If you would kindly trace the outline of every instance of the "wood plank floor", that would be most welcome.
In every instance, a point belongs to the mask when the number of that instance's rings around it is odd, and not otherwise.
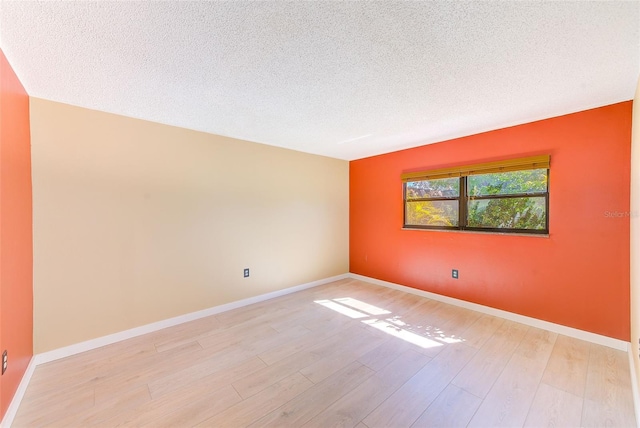
[[[545,427],[636,426],[627,353],[416,296],[354,280],[343,280],[159,331],[37,367],[14,421],[13,427],[66,426],[237,427],[289,426],[302,427],[493,427]]]

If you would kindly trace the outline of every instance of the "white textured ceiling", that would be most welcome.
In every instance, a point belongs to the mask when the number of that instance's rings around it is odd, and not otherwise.
[[[640,71],[640,2],[453,2],[310,2],[306,1],[152,2],[37,2],[1,0],[0,45],[30,95],[98,110],[344,159],[354,159],[632,99]]]

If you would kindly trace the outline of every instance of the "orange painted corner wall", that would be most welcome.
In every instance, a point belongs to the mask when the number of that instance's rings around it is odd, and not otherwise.
[[[0,49],[0,352],[8,350],[8,369],[0,378],[0,419],[3,418],[25,372],[33,353],[32,223],[31,168],[30,140],[29,97],[2,51]]]
[[[627,341],[630,337],[630,201],[630,160],[632,105],[629,101],[577,113],[354,161],[350,162],[350,272],[416,288]],[[549,181],[549,237],[498,234],[411,230],[402,230],[403,212],[401,173],[496,160],[522,157],[548,153],[551,157]],[[451,279],[451,269],[459,269],[459,280]]]

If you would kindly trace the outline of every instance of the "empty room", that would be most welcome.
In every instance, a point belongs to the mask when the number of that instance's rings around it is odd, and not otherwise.
[[[640,415],[640,2],[454,1],[0,1],[0,419],[2,427],[454,427],[637,427]]]

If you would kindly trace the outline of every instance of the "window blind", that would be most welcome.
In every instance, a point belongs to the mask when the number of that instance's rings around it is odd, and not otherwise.
[[[550,155],[539,155],[530,157],[497,161],[470,165],[438,169],[416,172],[409,172],[401,174],[401,178],[403,182],[409,182],[444,178],[459,177],[473,175],[495,173],[533,169],[548,169],[550,165]]]

